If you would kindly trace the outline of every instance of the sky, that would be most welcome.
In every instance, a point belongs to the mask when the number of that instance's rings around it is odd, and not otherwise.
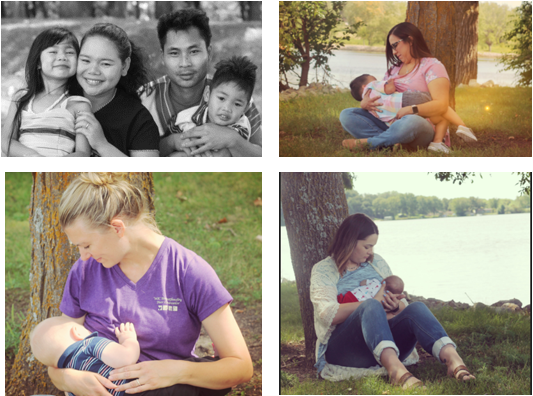
[[[420,172],[354,172],[358,179],[354,183],[354,190],[361,194],[374,194],[392,191],[396,191],[400,193],[413,193],[414,195],[433,196],[450,199],[461,197],[475,197],[483,199],[498,198],[505,198],[514,199],[519,196],[518,175],[510,173],[486,172],[481,172],[482,178],[478,177],[478,173],[462,184],[436,180],[434,173]]]

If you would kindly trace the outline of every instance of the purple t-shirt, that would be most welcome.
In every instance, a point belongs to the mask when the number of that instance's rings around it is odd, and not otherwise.
[[[196,254],[169,238],[165,239],[149,269],[136,284],[129,280],[117,264],[108,270],[92,258],[86,261],[78,260],[71,269],[65,287],[60,309],[67,316],[78,318],[86,314],[85,327],[92,332],[97,331],[100,336],[118,342],[113,329],[121,323],[130,322],[134,324],[141,350],[139,361],[170,359],[179,360],[194,356],[194,347],[200,333],[201,322],[222,306],[232,301],[232,297],[222,285],[213,268],[204,260]]]

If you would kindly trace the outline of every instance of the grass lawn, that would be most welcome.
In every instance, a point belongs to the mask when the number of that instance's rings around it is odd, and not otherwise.
[[[448,334],[457,344],[459,353],[476,378],[475,382],[462,384],[446,375],[446,367],[438,362],[422,349],[418,350],[421,359],[417,364],[407,367],[415,376],[423,381],[427,389],[404,390],[389,384],[387,377],[366,377],[361,379],[332,382],[316,378],[316,369],[301,357],[305,350],[303,343],[303,330],[300,317],[296,287],[294,283],[281,283],[281,310],[280,314],[281,330],[281,368],[282,372],[281,395],[298,394],[344,394],[367,395],[404,394],[531,394],[531,317],[518,314],[496,314],[491,311],[484,311],[441,309],[433,312]]]
[[[342,129],[338,116],[344,108],[359,107],[359,103],[354,100],[350,93],[339,93],[330,95],[308,96],[279,103],[279,157],[299,157],[303,156],[320,157],[418,157],[439,156],[462,157],[531,157],[532,119],[531,107],[532,92],[531,88],[516,88],[506,87],[484,88],[461,87],[456,89],[456,111],[468,126],[473,129],[478,139],[476,143],[464,143],[452,132],[452,153],[447,155],[430,152],[424,149],[410,152],[404,149],[394,152],[390,149],[373,150],[361,149],[351,151],[342,147],[342,141],[352,137]]]
[[[262,173],[154,173],[156,219],[163,234],[174,239],[184,246],[196,252],[213,266],[223,284],[230,292],[234,299],[232,306],[251,353],[254,364],[254,376],[251,382],[239,386],[231,395],[249,394],[254,395],[261,394],[262,337],[261,332],[262,282],[262,244],[255,238],[262,233],[262,207],[253,202],[262,195]],[[6,298],[5,302],[6,366],[7,369],[18,349],[20,334],[20,326],[25,317],[29,303],[30,288],[28,279],[31,263],[31,246],[29,226],[29,212],[32,184],[32,173],[5,173],[5,215],[6,227],[5,280]]]

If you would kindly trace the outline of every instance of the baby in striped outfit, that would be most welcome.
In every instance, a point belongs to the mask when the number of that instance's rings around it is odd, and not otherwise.
[[[45,365],[60,368],[70,368],[97,373],[107,378],[113,369],[136,363],[139,359],[140,349],[133,323],[123,323],[114,329],[119,343],[98,336],[98,332],[91,332],[82,325],[65,316],[49,318],[38,324],[32,331],[30,335],[31,348],[35,358]],[[112,383],[118,386],[133,381],[129,380],[117,380]],[[109,389],[108,391],[114,395],[123,395],[125,392],[119,392]]]

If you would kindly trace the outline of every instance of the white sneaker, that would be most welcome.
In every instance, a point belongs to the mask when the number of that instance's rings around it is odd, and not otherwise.
[[[437,152],[442,152],[446,154],[448,154],[452,151],[443,143],[435,143],[433,142],[429,144],[428,149],[429,150]]]
[[[459,126],[456,132],[456,133],[460,138],[466,142],[470,142],[477,141],[477,139],[472,130],[473,129],[468,128],[464,126]]]

